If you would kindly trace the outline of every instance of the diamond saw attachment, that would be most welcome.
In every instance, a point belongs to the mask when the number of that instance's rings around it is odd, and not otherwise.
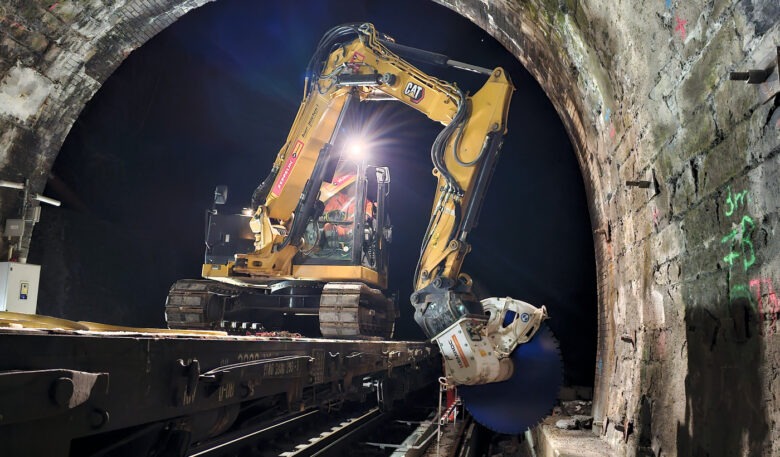
[[[510,356],[514,366],[512,376],[505,381],[485,384],[458,386],[458,392],[466,408],[478,423],[498,433],[511,434],[518,434],[537,424],[550,413],[557,399],[563,379],[563,366],[557,341],[546,324],[542,325],[531,340],[518,346]]]

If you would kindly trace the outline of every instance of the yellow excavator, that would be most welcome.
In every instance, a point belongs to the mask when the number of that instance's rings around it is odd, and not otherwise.
[[[205,260],[200,280],[179,280],[170,290],[165,311],[168,327],[212,329],[224,326],[250,330],[282,328],[284,316],[318,315],[321,335],[334,338],[391,338],[398,313],[396,300],[385,293],[392,228],[386,208],[390,187],[390,169],[353,156],[344,123],[356,103],[390,99],[403,103],[444,126],[430,149],[436,187],[434,202],[415,273],[415,290],[411,297],[415,319],[426,335],[438,344],[444,359],[446,379],[451,384],[476,386],[509,381],[520,368],[512,356],[517,346],[533,339],[547,317],[545,308],[509,298],[476,299],[470,277],[460,269],[471,248],[466,238],[475,226],[507,129],[508,110],[514,87],[503,68],[487,69],[452,60],[442,55],[397,44],[391,37],[380,35],[370,23],[337,26],[324,35],[308,65],[303,99],[288,136],[270,171],[252,195],[252,207],[248,215],[221,215],[214,206],[208,213]],[[453,67],[484,74],[487,80],[475,94],[467,95],[454,84],[432,77],[412,65],[409,60]],[[549,342],[541,341],[539,351],[552,354],[540,382],[547,384],[561,376],[557,350],[549,350]],[[226,189],[217,187],[215,204],[225,203]],[[506,420],[490,427],[504,432]]]

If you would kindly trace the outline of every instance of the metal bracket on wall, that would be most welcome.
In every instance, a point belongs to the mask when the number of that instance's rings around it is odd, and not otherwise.
[[[745,72],[729,72],[729,80],[744,80],[748,84],[761,84],[767,81],[771,75],[775,72],[776,69],[780,68],[780,45],[776,49],[777,52],[776,61],[764,69],[751,69]]]
[[[29,237],[35,224],[39,222],[41,209],[38,202],[45,203],[54,206],[60,206],[61,202],[55,199],[47,197],[30,191],[30,182],[26,179],[24,183],[15,182],[4,180],[0,180],[0,188],[7,188],[20,190],[23,192],[22,199],[22,205],[19,212],[20,218],[16,219],[10,219],[6,221],[6,231],[2,234],[10,240],[15,239],[15,242],[9,246],[8,260],[13,261],[17,260],[22,263],[26,263],[27,252],[29,249]]]

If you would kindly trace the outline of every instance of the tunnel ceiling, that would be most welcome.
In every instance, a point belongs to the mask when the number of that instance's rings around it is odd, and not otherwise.
[[[587,188],[597,258],[599,293],[599,353],[594,411],[597,431],[615,450],[631,455],[780,455],[780,348],[778,330],[780,271],[778,220],[780,206],[780,113],[777,109],[780,4],[775,0],[652,0],[628,2],[588,1],[492,1],[463,0],[439,2],[475,22],[505,45],[537,79],[557,109],[573,143]],[[0,179],[16,181],[29,178],[33,190],[41,193],[59,149],[82,108],[116,67],[133,50],[203,1],[150,0],[36,1],[11,0],[0,5]],[[18,199],[1,194],[0,206],[4,219],[17,215]],[[755,85],[729,79],[730,72],[754,70]]]

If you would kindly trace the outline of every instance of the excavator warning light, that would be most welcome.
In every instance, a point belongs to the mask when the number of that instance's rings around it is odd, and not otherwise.
[[[360,160],[364,159],[367,155],[368,151],[368,146],[367,142],[360,138],[351,138],[346,145],[346,152],[350,159],[355,160]]]

